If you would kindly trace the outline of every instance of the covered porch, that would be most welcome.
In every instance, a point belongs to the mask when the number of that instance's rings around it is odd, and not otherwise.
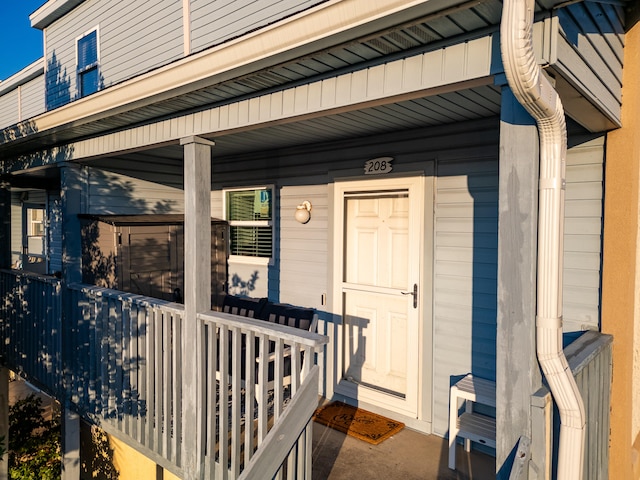
[[[6,170],[9,188],[46,188],[53,181],[61,243],[60,284],[50,278],[33,288],[40,294],[58,289],[70,302],[53,303],[67,322],[49,326],[50,311],[37,331],[58,333],[29,344],[27,330],[9,333],[11,349],[24,340],[6,364],[49,386],[70,404],[70,422],[75,409],[110,428],[113,435],[134,439],[141,452],[169,470],[237,476],[248,463],[288,455],[293,444],[305,450],[287,463],[309,458],[311,438],[305,433],[318,394],[372,405],[400,418],[416,431],[447,436],[448,392],[456,377],[470,372],[497,382],[498,446],[492,472],[504,466],[521,436],[531,434],[532,399],[542,384],[535,356],[535,243],[537,228],[538,135],[530,117],[516,102],[505,81],[498,56],[499,1],[481,14],[469,6],[429,14],[358,38],[356,45],[344,44],[203,87],[155,104],[149,98],[128,110],[117,108],[87,122],[38,132],[35,122],[30,131],[41,150],[36,152],[21,138],[6,149],[16,159]],[[366,323],[346,324],[348,286],[343,277],[343,204],[361,192],[369,160],[393,158],[393,169],[373,171],[378,188],[364,193],[398,192],[408,198],[419,184],[416,220],[413,269],[395,295],[405,300],[403,313],[415,320],[402,341],[390,346],[387,357],[405,353],[406,384],[393,390],[351,374],[348,340],[356,338],[368,353]],[[184,213],[187,244],[185,259],[185,307],[161,303],[134,295],[81,284],[80,229],[76,214],[170,213]],[[212,215],[225,213],[226,190],[271,185],[278,196],[272,259],[236,269],[240,290],[318,309],[321,335],[307,336],[269,330],[210,311],[207,272],[210,232],[206,227]],[[275,417],[283,418],[268,433],[269,415],[262,411],[254,433],[242,426],[240,382],[231,388],[228,423],[207,410],[219,401],[214,372],[227,373],[228,365],[210,369],[228,347],[239,369],[243,337],[250,346],[257,338],[306,351],[318,364],[303,363],[286,409],[283,388],[275,388]],[[584,67],[572,50],[560,63],[555,48],[568,46],[556,21],[549,17],[536,23],[537,54],[571,102],[574,184],[598,183],[604,137],[590,132],[613,127],[617,119],[606,104],[599,111],[585,99],[584,84],[563,81],[567,66]],[[568,323],[576,330],[597,328],[597,305],[585,303],[598,292],[600,233],[590,231],[589,247],[578,246],[578,261],[587,258],[588,275],[574,274],[576,301]],[[602,188],[578,198],[575,217],[598,223]],[[246,445],[285,433],[290,444],[253,457]],[[292,214],[305,200],[313,205],[312,221],[301,230]],[[145,380],[126,375],[130,365],[144,350],[156,360],[135,365]],[[211,446],[226,433],[233,439],[227,454],[212,453]],[[452,27],[437,40],[428,33],[441,22]],[[536,412],[545,417],[548,394],[540,394]],[[142,386],[154,402],[141,405],[136,399]],[[535,432],[539,446],[551,434],[548,428]],[[535,462],[545,462],[543,446],[535,451]],[[7,291],[12,291],[15,272],[7,272]],[[177,412],[185,412],[185,424],[173,424]],[[413,181],[410,187],[393,183],[397,179]],[[574,222],[574,232],[582,233],[583,223]],[[232,383],[247,377],[231,372]],[[350,440],[336,440],[349,452]],[[473,461],[461,453],[460,460],[474,466]],[[221,335],[220,345],[207,341]],[[309,462],[294,467],[308,470]]]

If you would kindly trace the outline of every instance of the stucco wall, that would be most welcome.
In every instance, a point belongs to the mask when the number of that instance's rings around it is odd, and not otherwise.
[[[640,72],[640,26],[629,17],[630,27],[626,35],[624,59],[622,120],[623,127],[609,134],[607,140],[603,273],[602,316],[602,331],[614,335],[609,478],[640,479],[640,374],[640,277],[639,222],[640,202],[639,189],[640,167],[640,122],[637,116],[640,106],[640,93],[637,88],[637,79]]]
[[[101,479],[114,478],[114,470],[116,470],[118,480],[180,480],[180,478],[163,469],[154,462],[126,444],[111,436],[107,435],[102,431],[93,429],[89,424],[82,422],[81,429],[81,457],[83,473],[81,478],[88,478]]]

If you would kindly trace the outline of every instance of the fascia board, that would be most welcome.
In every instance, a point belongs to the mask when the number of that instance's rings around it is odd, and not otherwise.
[[[0,96],[1,96],[16,88],[41,75],[44,73],[44,59],[41,58],[0,83]]]
[[[49,0],[29,16],[32,27],[42,30],[83,2],[85,0]]]

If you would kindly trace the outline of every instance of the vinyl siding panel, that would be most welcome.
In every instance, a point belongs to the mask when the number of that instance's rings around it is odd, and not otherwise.
[[[612,119],[620,123],[620,118],[624,35],[622,6],[603,3],[581,2],[558,10],[557,14],[560,22],[561,36],[558,45],[558,70],[585,95],[590,102],[598,106]]]
[[[475,158],[479,154],[470,152],[466,158],[447,162],[438,161],[434,211],[434,262],[433,285],[434,343],[433,371],[434,393],[434,432],[443,436],[448,428],[448,394],[453,378],[471,372],[478,376],[491,379],[495,379],[497,296],[498,166],[496,146],[493,158],[486,156]]]
[[[448,428],[448,394],[451,381],[458,376],[471,372],[481,377],[495,379],[495,342],[497,290],[498,164],[496,159],[469,159],[438,163],[435,200],[434,282],[434,433],[445,435]],[[564,293],[564,332],[598,328],[601,272],[601,245],[604,141],[602,137],[579,143],[568,150],[566,181]]]
[[[62,271],[62,215],[60,194],[56,192],[48,194],[49,222],[49,272],[52,273]]]
[[[22,205],[20,200],[19,193],[12,193],[11,196],[11,261],[12,265],[16,265],[20,261],[20,257],[22,250]]]
[[[45,98],[44,75],[42,75],[24,84],[21,88],[22,109],[21,114],[21,120],[29,119],[38,115],[45,111]]]
[[[15,89],[0,97],[0,128],[11,126],[19,122],[19,89]]]
[[[120,214],[183,213],[184,197],[182,190],[147,181],[142,180],[96,169],[89,169],[89,214]]]
[[[60,106],[78,97],[76,70],[76,41],[78,37],[98,27],[98,41],[100,88],[104,88],[183,57],[182,2],[175,0],[163,0],[155,2],[130,2],[123,0],[110,0],[106,1],[88,0],[46,28],[46,100],[48,109]]]
[[[191,0],[190,6],[191,26],[191,51],[196,52],[208,47],[219,44],[266,26],[319,4],[327,0],[308,0],[304,1],[282,0],[272,0],[257,2],[245,2],[234,0]]]
[[[280,261],[280,300],[283,302],[312,307],[322,311],[327,308],[321,304],[322,294],[327,294],[328,260],[328,190],[326,185],[314,185],[312,186],[293,186],[280,188],[280,207],[279,211],[280,235],[279,257]],[[311,219],[307,224],[300,224],[294,218],[295,207],[307,199],[312,204]]]
[[[564,331],[568,332],[599,328],[600,316],[600,297],[602,237],[604,136],[578,144],[569,149],[567,155],[566,178],[564,266],[563,293],[563,309]]]

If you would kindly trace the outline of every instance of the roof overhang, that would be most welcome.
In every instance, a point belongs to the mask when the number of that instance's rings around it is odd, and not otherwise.
[[[32,27],[42,30],[85,1],[83,0],[49,0],[29,16]]]
[[[5,94],[21,85],[22,85],[34,79],[43,74],[44,70],[44,59],[40,58],[20,71],[0,83],[0,96]]]
[[[0,137],[0,151],[6,159],[44,150],[76,148],[88,142],[92,144],[112,138],[129,138],[135,130],[153,129],[166,124],[173,129],[178,119],[210,111],[238,108],[238,115],[243,115],[240,106],[254,104],[274,94],[285,94],[333,79],[350,78],[355,74],[411,57],[463,45],[494,34],[498,27],[501,11],[499,2],[480,0],[471,1],[447,0],[371,2],[367,0],[330,1],[258,31],[185,58],[45,113],[4,131],[4,141]],[[349,130],[356,117],[377,116],[383,109],[390,126],[395,123],[393,110],[405,108],[402,102],[408,99],[399,97],[390,101],[383,97],[380,108],[364,103],[360,105],[363,113],[336,110],[307,115],[293,110],[287,119],[271,119],[259,114],[263,121],[233,129],[219,126],[189,133],[229,139],[229,154],[243,150],[248,140],[264,137],[271,143],[276,138],[267,131],[286,137],[281,126],[295,121],[300,131],[306,131],[308,125],[324,123],[332,131],[329,139]],[[452,113],[450,122],[498,114],[493,108],[494,99],[489,98],[471,105],[467,116],[459,117]],[[33,15],[69,7],[78,1],[51,0]],[[460,64],[451,64],[442,71],[444,81],[439,87],[460,82],[445,77],[460,68]],[[425,88],[422,95],[426,98],[432,95],[437,102],[442,91]],[[463,83],[456,87],[477,96],[485,95]],[[175,143],[176,132],[156,145]],[[429,117],[426,106],[416,115],[425,119]],[[132,146],[130,151],[154,147],[147,145]],[[543,2],[543,8],[551,8],[559,2]],[[377,133],[374,127],[360,133],[364,135]],[[49,153],[45,158],[54,162],[58,155]],[[496,54],[491,60],[496,66],[501,62]],[[550,33],[543,31],[537,38],[546,39]],[[417,105],[419,97],[412,97],[409,101]],[[546,43],[539,41],[542,56]],[[357,60],[350,60],[362,52],[366,52]],[[32,160],[23,160],[20,164],[29,165]],[[422,126],[430,125],[428,119]]]

